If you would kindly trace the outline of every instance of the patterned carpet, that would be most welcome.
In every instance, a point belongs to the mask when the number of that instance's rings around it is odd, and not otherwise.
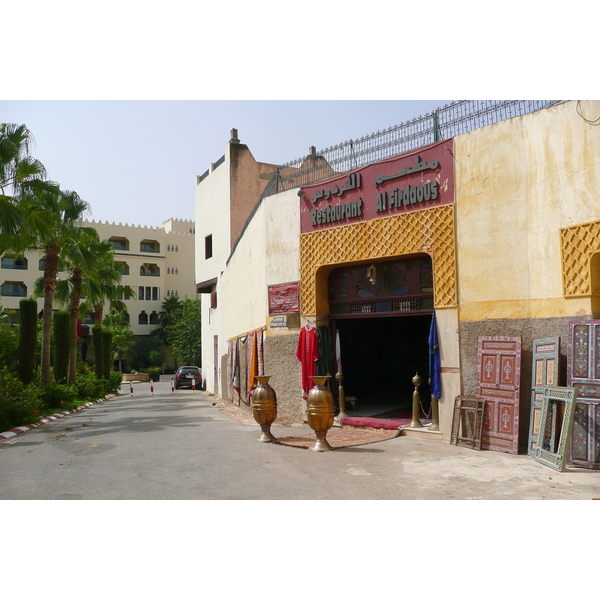
[[[389,440],[398,436],[400,432],[398,429],[394,430],[378,429],[370,429],[359,427],[344,426],[340,429],[330,429],[327,434],[326,438],[329,444],[335,449],[362,445]],[[277,439],[277,443],[284,445],[289,446],[307,449],[315,444],[316,440],[316,435],[312,435],[283,437]]]

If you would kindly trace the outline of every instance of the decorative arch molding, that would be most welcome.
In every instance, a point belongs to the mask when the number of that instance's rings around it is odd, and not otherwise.
[[[574,297],[590,296],[600,294],[600,221],[562,228],[560,232],[561,243],[562,265],[563,296],[567,298]]]
[[[454,205],[446,205],[384,218],[307,233],[300,236],[300,282],[301,310],[304,315],[317,315],[327,312],[327,275],[333,268],[345,264],[363,262],[406,255],[425,253],[432,257],[434,284],[434,307],[439,308],[457,307],[457,291]]]

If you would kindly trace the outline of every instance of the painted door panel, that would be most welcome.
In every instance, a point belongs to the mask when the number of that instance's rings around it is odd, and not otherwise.
[[[560,337],[534,340],[533,345],[531,411],[530,416],[528,447],[528,454],[534,456],[536,447],[539,428],[542,402],[544,393],[544,387],[554,387],[558,386],[560,370]],[[554,442],[553,436],[550,443]]]
[[[567,386],[577,388],[577,397],[574,422],[571,443],[569,464],[594,469],[600,469],[600,320],[587,320],[585,321],[571,321],[569,325],[569,344],[567,368]]]
[[[519,412],[521,365],[521,337],[499,337],[483,336],[478,339],[477,395],[485,399],[484,419],[482,441],[482,449],[518,454]]]

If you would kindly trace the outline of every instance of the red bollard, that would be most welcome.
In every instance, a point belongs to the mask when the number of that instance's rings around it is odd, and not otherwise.
[[[171,379],[171,385],[172,391],[174,394],[175,389],[174,384],[174,378]]]
[[[134,383],[130,382],[130,392],[132,396],[133,394],[133,384]]]
[[[192,380],[192,392],[195,391],[195,383],[196,381],[194,377]]]
[[[150,387],[151,395],[153,395],[154,389],[153,385],[153,381],[154,380],[150,379]]]

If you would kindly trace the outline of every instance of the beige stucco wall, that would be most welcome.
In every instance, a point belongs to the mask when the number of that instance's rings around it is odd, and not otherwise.
[[[127,239],[129,243],[129,250],[115,250],[115,260],[127,264],[130,272],[122,276],[122,284],[130,286],[137,294],[140,286],[152,288],[157,288],[157,300],[141,300],[135,297],[125,301],[130,318],[131,331],[136,335],[148,335],[157,325],[139,325],[138,320],[139,313],[144,310],[148,316],[153,312],[160,313],[167,292],[176,293],[180,299],[196,297],[194,277],[194,222],[190,220],[169,219],[162,227],[150,227],[111,222],[91,221],[82,221],[80,225],[95,228],[101,239],[107,240],[114,236]],[[15,270],[1,269],[0,281],[18,281],[26,284],[28,295],[34,291],[35,280],[42,275],[38,265],[41,254],[34,252],[27,253],[28,270]],[[157,277],[140,276],[140,266],[146,263],[157,264],[161,274]],[[140,251],[140,243],[144,240],[156,241],[159,245],[159,253]],[[16,297],[2,297],[1,301],[4,308],[18,308],[20,299]],[[38,299],[38,306],[41,311],[43,304],[43,299]],[[58,277],[67,277],[68,273],[61,273]],[[109,308],[108,303],[104,309],[106,314]],[[54,309],[60,308],[56,302]]]
[[[592,313],[590,298],[563,298],[562,263],[559,230],[564,227],[600,219],[600,128],[587,123],[577,112],[577,102],[573,101],[555,107],[505,121],[454,138],[460,321],[573,316]],[[600,113],[600,101],[583,101],[579,110],[595,119]]]
[[[297,190],[294,189],[263,199],[236,248],[220,281],[222,301],[219,308],[224,316],[221,332],[225,340],[240,336],[250,331],[266,326],[268,311],[268,285],[297,281],[299,269],[299,216]]]

